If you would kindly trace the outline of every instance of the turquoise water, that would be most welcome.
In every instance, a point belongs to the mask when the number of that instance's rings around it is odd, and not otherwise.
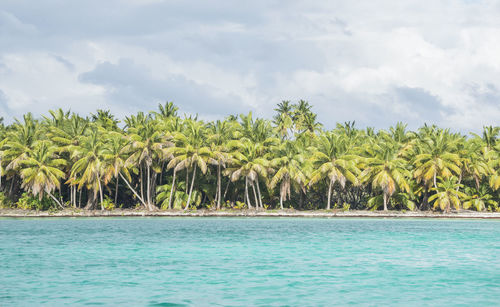
[[[0,306],[63,305],[203,306],[212,305],[249,306],[253,305],[294,306],[320,306],[357,304],[378,306],[391,305],[418,306],[427,305],[460,305],[483,306],[500,304],[500,221],[466,220],[353,219],[205,218],[120,218],[80,219],[63,218],[59,219],[0,219]]]

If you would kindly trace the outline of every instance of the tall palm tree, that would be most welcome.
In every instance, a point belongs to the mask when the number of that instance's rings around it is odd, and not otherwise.
[[[41,129],[38,121],[34,119],[31,113],[28,113],[23,116],[23,122],[16,119],[15,123],[13,125],[12,129],[7,132],[7,136],[8,140],[5,145],[4,159],[6,160],[7,165],[6,170],[15,170],[20,162],[26,158],[26,154],[33,146],[36,141],[41,138]]]
[[[158,112],[152,112],[156,119],[160,120],[164,120],[169,119],[173,117],[177,117],[177,115],[178,107],[172,102],[168,102],[168,101],[164,104],[166,105],[158,104]]]
[[[493,173],[493,169],[488,165],[488,162],[485,156],[481,151],[482,143],[480,140],[475,139],[467,142],[464,140],[458,152],[460,157],[462,169],[459,175],[459,179],[458,183],[461,183],[463,177],[470,176],[474,181],[478,190],[481,182],[480,181],[484,178]]]
[[[459,155],[455,152],[457,144],[460,139],[450,134],[448,130],[442,130],[432,136],[428,136],[420,139],[419,145],[420,153],[416,155],[414,162],[415,168],[414,176],[419,182],[422,181],[426,184],[432,181],[434,188],[437,188],[437,184],[436,180],[438,176],[444,178],[448,178],[454,175],[460,176],[461,170],[461,164]]]
[[[278,113],[273,117],[273,122],[278,132],[282,139],[288,138],[290,132],[288,131],[292,129],[293,123],[293,106],[289,103],[291,102],[286,100],[278,103],[277,108],[273,109]]]
[[[460,157],[456,152],[457,146],[461,139],[455,135],[450,134],[449,130],[438,129],[436,126],[424,126],[420,131],[416,144],[413,148],[414,152],[413,154],[414,158],[412,162],[414,166],[413,176],[418,183],[423,183],[424,193],[423,206],[427,207],[428,203],[428,192],[432,186],[437,189],[437,177],[448,178],[452,176],[460,176],[461,172],[461,162]]]
[[[39,141],[34,146],[34,148],[26,153],[26,158],[20,162],[20,175],[22,179],[22,187],[28,189],[34,196],[38,196],[41,201],[45,193],[57,203],[62,208],[64,208],[61,203],[52,193],[55,189],[60,187],[60,180],[64,178],[65,174],[61,169],[65,166],[66,160],[60,159],[56,153],[57,148],[48,141]]]
[[[270,161],[270,166],[277,171],[276,172],[270,182],[270,187],[273,188],[280,182],[280,207],[283,211],[283,201],[291,198],[291,186],[294,184],[305,193],[306,176],[302,171],[302,166],[304,159],[302,155],[300,154],[296,144],[291,141],[286,141],[275,148],[274,159]]]
[[[104,151],[104,146],[102,134],[95,125],[91,127],[88,135],[81,137],[79,145],[70,147],[71,155],[72,159],[76,160],[71,169],[70,179],[67,183],[79,185],[78,186],[79,191],[84,187],[93,192],[93,198],[88,200],[88,203],[85,209],[90,209],[94,207],[98,193],[100,197],[101,210],[104,210],[103,201],[103,188],[102,186],[104,178],[104,159],[103,155]]]
[[[371,183],[373,190],[381,189],[383,193],[384,212],[388,210],[387,205],[391,196],[397,191],[410,192],[409,179],[411,175],[408,169],[408,165],[407,161],[400,157],[400,145],[391,141],[379,139],[378,143],[372,144],[365,149],[370,156],[364,160],[364,169],[360,175],[360,180],[365,183]]]
[[[104,183],[107,184],[114,178],[115,180],[115,191],[114,204],[117,204],[118,195],[119,187],[119,181],[122,170],[125,168],[126,154],[124,149],[126,144],[126,139],[121,133],[112,131],[104,136],[105,141],[105,145],[103,149],[102,155],[104,162]],[[143,202],[142,198],[138,198]]]
[[[4,143],[4,147],[2,161],[5,166],[5,174],[8,180],[10,177],[10,183],[9,196],[13,198],[15,190],[18,186],[17,184],[18,180],[19,168],[20,163],[27,158],[27,152],[33,149],[34,144],[43,136],[39,121],[34,119],[31,113],[28,113],[23,116],[23,121],[18,120],[16,119],[13,125],[7,130],[6,135],[8,140]]]
[[[107,130],[111,130],[115,131],[118,130],[118,124],[120,121],[116,119],[112,113],[108,110],[104,110],[98,109],[96,114],[91,114],[91,120],[96,124],[102,127]]]
[[[175,132],[174,136],[175,146],[168,149],[167,153],[173,156],[167,167],[170,168],[174,167],[174,172],[185,168],[187,173],[191,168],[192,170],[191,185],[186,179],[186,189],[189,190],[188,197],[184,210],[189,209],[192,194],[195,182],[197,167],[204,175],[208,169],[207,164],[211,158],[211,153],[210,148],[206,146],[206,128],[204,122],[188,119],[185,123],[185,129],[184,133]],[[172,189],[174,189],[175,182],[173,182]],[[169,208],[171,202],[169,200]],[[171,193],[171,198],[173,193]]]
[[[232,132],[233,127],[229,122],[217,120],[217,121],[209,124],[208,126],[210,134],[208,139],[210,144],[211,153],[212,157],[209,161],[213,164],[217,166],[217,186],[215,199],[217,204],[217,210],[221,209],[222,194],[221,190],[222,190],[221,176],[222,170],[226,168],[231,161],[231,156],[228,149],[226,145],[227,140],[229,139]]]
[[[53,113],[52,115],[54,119],[53,121],[59,123],[54,125],[50,124],[47,128],[47,137],[58,147],[60,156],[68,161],[64,170],[69,177],[71,173],[71,166],[77,161],[71,158],[71,147],[78,146],[82,136],[86,134],[89,125],[89,121],[73,113],[68,119],[68,113],[64,113],[60,108],[58,111]],[[76,208],[77,199],[77,185],[70,185],[70,201]],[[69,178],[73,182],[76,178]]]
[[[354,184],[358,183],[357,176],[359,172],[357,165],[359,157],[355,155],[352,147],[347,136],[330,132],[322,134],[318,139],[317,146],[313,149],[313,153],[310,159],[316,169],[311,175],[309,186],[314,185],[322,179],[327,178],[329,183],[328,186],[326,210],[330,209],[332,187],[337,181],[343,189],[348,180]]]
[[[126,147],[130,154],[126,161],[126,165],[139,165],[141,186],[141,191],[144,190],[144,184],[143,177],[146,176],[146,199],[147,209],[150,211],[156,210],[153,194],[156,189],[154,185],[156,176],[160,171],[159,163],[166,159],[166,148],[172,144],[168,140],[168,136],[159,131],[155,122],[151,120],[147,120],[137,126],[128,128],[128,137],[130,142]],[[143,193],[141,193],[141,198],[144,199]]]
[[[248,192],[248,185],[253,189],[255,200],[255,208],[263,207],[258,178],[260,176],[265,179],[267,178],[269,162],[264,156],[264,145],[260,143],[255,143],[245,138],[239,140],[233,140],[228,143],[228,147],[232,150],[233,164],[227,169],[226,173],[230,175],[230,179],[234,182],[243,176],[245,179],[245,204],[247,204],[249,209],[252,208],[251,201]]]

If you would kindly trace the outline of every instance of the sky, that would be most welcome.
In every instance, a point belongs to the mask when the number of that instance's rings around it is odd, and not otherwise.
[[[251,111],[254,115],[271,118],[276,104],[283,100],[308,100],[324,127],[331,128],[338,122],[354,121],[361,127],[387,128],[402,120],[414,129],[426,123],[463,131],[480,131],[484,125],[500,125],[500,1],[429,0],[367,1],[288,1],[140,0],[87,0],[81,1],[59,0],[0,0],[0,114],[7,123],[27,112],[42,116],[50,109],[64,108],[85,115],[100,109],[109,109],[119,118],[140,111],[156,110],[159,102],[172,101],[179,106],[181,114],[199,114],[200,119],[211,120]]]

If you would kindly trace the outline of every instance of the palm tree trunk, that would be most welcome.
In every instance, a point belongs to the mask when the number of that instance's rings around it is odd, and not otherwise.
[[[189,192],[188,198],[185,209],[183,210],[187,210],[189,207],[192,193],[195,179],[196,174],[196,170],[197,168],[195,163],[194,167],[192,179],[191,186]]]
[[[101,184],[101,180],[100,179],[98,180],[99,188],[100,200],[101,210],[104,210],[103,201],[103,196]]]
[[[218,200],[219,190],[218,179],[216,185],[216,190],[214,195],[214,199],[213,202],[216,209],[217,209]]]
[[[76,195],[74,186],[70,186],[71,198],[71,203],[74,209],[75,207],[76,209]]]
[[[228,179],[228,180],[225,190],[223,197],[223,199],[226,199],[227,191],[228,193],[228,188],[230,184],[231,180]]]
[[[82,191],[80,188],[79,193],[78,208],[81,208],[81,201]]]
[[[384,192],[383,197],[384,211],[387,211],[388,210],[387,206],[388,198],[386,192],[385,194]]]
[[[154,211],[155,210],[156,210],[155,198],[156,194],[155,192],[156,190],[157,172],[153,172],[151,176],[151,185],[150,189],[151,197],[151,205]]]
[[[140,179],[139,177],[140,185],[140,191],[141,197],[139,198],[144,199],[143,186],[143,170],[142,163],[139,168],[140,170]]]
[[[169,198],[168,209],[172,209],[172,200],[175,189],[176,170],[175,167],[173,173],[173,178],[171,190]]]
[[[152,211],[151,202],[150,182],[151,181],[150,172],[150,168],[151,167],[147,166],[147,185],[146,190],[147,188],[147,207],[148,211]]]
[[[165,161],[162,161],[162,164],[160,174],[159,183],[160,187],[162,185],[163,173]]]
[[[252,209],[252,207],[248,193],[248,177],[245,176],[245,203],[248,205],[248,209]]]
[[[299,189],[299,209],[302,210],[303,208],[304,198],[304,194],[303,196],[302,190]]]
[[[114,204],[117,205],[118,190],[119,188],[119,177],[116,177],[115,193]]]
[[[461,184],[462,178],[462,172],[460,172],[460,173],[457,186],[456,189],[456,191],[459,191],[459,185]],[[477,184],[477,188],[479,189],[479,187]]]
[[[11,182],[9,190],[9,197],[13,198],[12,197],[13,195],[13,189],[14,183],[16,176],[17,175],[14,175],[11,180]]]
[[[257,190],[259,201],[260,207],[263,208],[262,199],[261,193],[260,190],[258,176],[256,178],[256,182]]]
[[[218,193],[217,198],[217,210],[220,210],[221,206],[221,172],[220,163],[218,166],[218,178],[217,189]]]
[[[259,204],[256,192],[254,181],[251,181],[251,185],[253,192],[255,200],[257,210],[259,208]]]
[[[280,209],[283,210],[284,209],[283,206],[283,195],[280,190]]]
[[[330,210],[331,194],[333,180],[331,178],[330,181],[328,191],[327,204],[326,209],[329,210]]]
[[[437,188],[436,175],[437,177],[436,173],[434,173],[433,180],[434,186],[436,190]]]
[[[428,189],[426,183],[424,186],[424,195],[421,206],[420,206],[419,210],[427,209],[429,207],[428,204]]]
[[[136,191],[132,188],[130,184],[126,179],[121,173],[121,171],[119,174],[122,179],[123,181],[124,179],[124,181],[128,187],[141,202],[146,208],[146,205],[144,201]]]
[[[53,196],[50,192],[47,192],[47,193],[57,204],[58,205],[63,209],[64,209],[64,208],[61,203],[57,200],[57,198]]]
[[[60,202],[63,203],[62,188],[61,186],[58,188],[59,192],[60,196],[59,194]]]
[[[94,208],[94,206],[96,202],[96,197],[97,197],[96,193],[95,193],[91,190],[87,189],[87,204],[84,209],[89,210],[95,209]]]

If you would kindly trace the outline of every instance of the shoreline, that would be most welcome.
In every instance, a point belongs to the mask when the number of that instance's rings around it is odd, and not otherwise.
[[[225,210],[217,211],[207,210],[185,211],[180,210],[160,211],[128,210],[116,209],[112,211],[67,209],[59,211],[35,211],[15,209],[0,209],[0,217],[9,218],[31,218],[54,217],[290,217],[331,218],[393,218],[449,218],[462,219],[466,218],[473,219],[500,219],[500,212],[484,212],[466,211],[445,213],[426,211],[409,211],[405,212],[397,211],[373,211],[357,210],[349,211],[333,210],[329,211],[323,210],[306,211],[290,210],[271,210],[267,211],[247,210]]]

